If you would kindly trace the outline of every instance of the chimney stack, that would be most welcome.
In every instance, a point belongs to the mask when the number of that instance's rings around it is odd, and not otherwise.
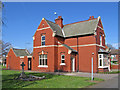
[[[94,16],[90,16],[89,19],[90,21],[90,19],[94,19]]]
[[[62,29],[63,27],[63,18],[60,16],[59,15],[57,19],[55,19],[55,24],[58,24]]]

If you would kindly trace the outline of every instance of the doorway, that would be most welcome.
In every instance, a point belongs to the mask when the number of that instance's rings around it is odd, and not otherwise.
[[[31,70],[31,58],[28,58],[28,70]]]
[[[74,72],[75,72],[75,58],[72,58],[71,63],[71,71]]]

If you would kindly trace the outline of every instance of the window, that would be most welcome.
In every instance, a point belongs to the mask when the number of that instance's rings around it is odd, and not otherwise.
[[[44,46],[45,44],[45,35],[41,36],[41,46]]]
[[[45,54],[43,54],[39,56],[39,65],[47,65],[47,55]]]
[[[100,34],[100,45],[102,45],[102,36]]]
[[[99,66],[103,66],[102,63],[103,59],[103,55],[101,54],[99,54]]]
[[[61,55],[61,63],[65,63],[65,55]]]
[[[108,66],[109,66],[109,62],[108,55],[106,54],[99,54],[99,67],[103,67],[101,68]]]
[[[102,59],[100,59],[100,61],[98,62],[100,62],[99,66],[102,66]]]

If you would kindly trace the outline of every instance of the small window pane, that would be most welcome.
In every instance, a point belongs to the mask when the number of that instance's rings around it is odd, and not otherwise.
[[[41,58],[40,60],[40,66],[41,64]]]
[[[65,63],[63,59],[62,62],[63,63]]]
[[[100,59],[100,66],[102,66],[102,59]]]
[[[62,55],[62,59],[65,59],[65,57],[66,56]]]
[[[41,55],[38,57],[41,58]]]
[[[47,59],[45,59],[45,65],[47,65]]]
[[[45,58],[47,58],[47,55],[44,55]]]
[[[102,58],[101,54],[100,56],[99,54],[100,58]]]
[[[44,58],[42,54],[41,56],[42,60]]]
[[[45,42],[42,42],[42,45],[45,45]]]
[[[45,36],[42,36],[42,40],[45,40]]]

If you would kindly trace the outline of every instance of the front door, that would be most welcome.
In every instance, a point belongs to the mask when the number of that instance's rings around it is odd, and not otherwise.
[[[72,58],[71,63],[71,68],[72,72],[75,72],[75,58]]]
[[[31,70],[31,58],[28,58],[28,70]]]

